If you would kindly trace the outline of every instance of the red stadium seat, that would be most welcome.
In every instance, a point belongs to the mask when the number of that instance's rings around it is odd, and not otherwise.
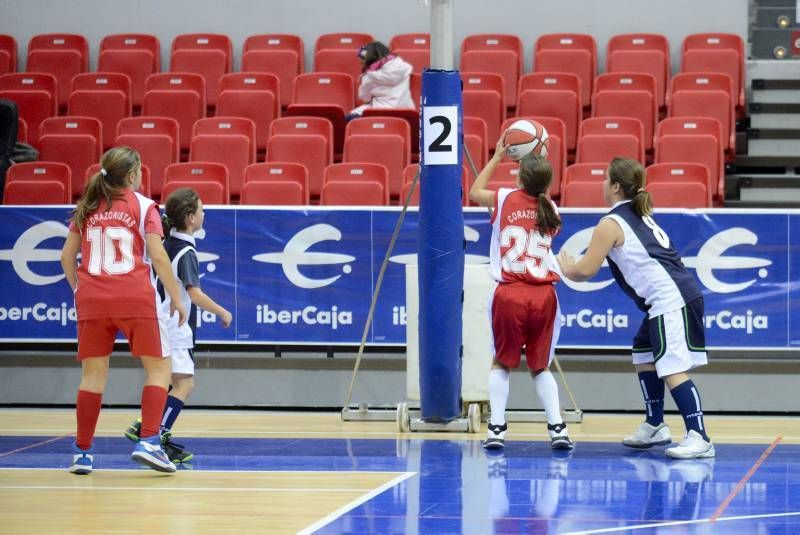
[[[72,79],[73,90],[70,96],[68,106],[68,115],[94,117],[101,122],[103,129],[103,146],[105,150],[112,146],[116,137],[116,128],[120,120],[130,116],[132,112],[131,89],[131,80],[126,74],[98,72],[79,74]]]
[[[430,33],[407,33],[405,34],[399,34],[392,37],[389,44],[390,50],[395,51],[402,49],[430,50]]]
[[[646,182],[648,190],[656,183],[693,182],[702,185],[706,192],[707,196],[705,203],[706,206],[712,206],[712,190],[714,186],[708,169],[705,165],[694,163],[660,163],[651,165],[646,170]]]
[[[745,64],[744,41],[739,35],[722,33],[701,33],[687,36],[682,43],[682,72],[694,72],[698,70],[728,74],[734,85],[733,100],[738,111],[743,114],[745,102],[744,84],[745,80]],[[735,53],[737,65],[734,65],[733,55],[726,53],[719,54],[707,52],[722,52],[729,51]],[[697,55],[696,51],[703,51]]]
[[[506,34],[477,34],[468,36],[462,41],[460,69],[465,72],[487,72],[499,74],[503,78],[505,85],[505,101],[510,108],[516,106],[518,80],[522,74],[523,64],[523,53],[522,42],[518,36]]]
[[[329,181],[323,187],[320,202],[321,205],[334,206],[383,206],[388,204],[386,191],[379,183],[372,181],[361,182],[359,181]]]
[[[100,161],[102,150],[102,127],[98,119],[88,117],[51,117],[41,123],[41,136],[39,141],[40,159],[44,161],[56,161],[70,165],[71,175],[74,179],[72,185],[72,197],[77,198],[82,192],[82,185],[77,177],[83,177],[86,169],[92,164]]]
[[[564,186],[571,182],[598,182],[602,183],[605,177],[608,165],[607,163],[578,163],[570,165],[566,168],[562,185],[562,191]]]
[[[571,151],[575,149],[577,138],[578,126],[582,118],[582,113],[580,99],[580,81],[576,76],[568,73],[531,73],[520,78],[519,95],[516,113],[520,117],[552,117],[560,119],[566,127],[564,138],[567,150]]]
[[[516,183],[518,179],[519,171],[519,164],[516,162],[501,162],[496,167],[489,181],[489,186],[500,184],[504,187],[512,187],[517,188]]]
[[[88,71],[89,64],[88,43],[83,35],[69,34],[39,34],[29,40],[26,70],[32,73],[50,73],[58,80],[58,104],[61,109],[65,108],[71,91],[71,80],[77,74]]]
[[[724,197],[724,174],[723,151],[716,138],[710,135],[664,135],[657,141],[655,153],[655,163],[698,163],[707,167],[712,178],[711,195],[721,201]]]
[[[129,76],[131,80],[131,92],[132,104],[135,109],[141,108],[145,90],[145,83],[147,76],[160,72],[160,42],[156,36],[145,34],[117,34],[104,37],[100,44],[100,53],[98,61],[98,71],[123,73]]]
[[[342,163],[329,165],[325,170],[323,185],[323,193],[326,185],[332,182],[349,182],[364,183],[369,182],[378,184],[383,192],[385,197],[380,204],[384,205],[389,204],[390,189],[389,191],[390,177],[389,171],[384,165],[372,163]],[[401,186],[398,186],[398,195],[401,188]]]
[[[25,120],[21,118],[18,119],[18,124],[17,141],[23,143],[29,143],[28,138],[28,129],[27,124]]]
[[[409,83],[412,99],[417,109],[420,109],[421,105],[421,84],[422,74],[417,72],[412,72]]]
[[[488,129],[485,120],[478,117],[465,116],[462,120],[462,126],[466,144],[466,137],[473,137],[477,139],[479,143],[477,146],[469,145],[470,154],[473,159],[476,166],[480,169],[488,159],[490,147],[488,145]],[[464,157],[464,164],[469,165]]]
[[[410,128],[408,122],[400,118],[385,116],[368,116],[355,119],[349,122],[346,129],[346,137],[353,135],[371,135],[375,136],[386,135],[395,135],[400,136],[403,140],[403,145],[406,159],[410,158],[411,150],[411,143]]]
[[[357,54],[358,47],[351,49],[322,49],[316,52],[314,56],[314,68],[315,72],[330,73],[338,73],[347,74],[353,80],[354,90],[357,90],[357,85],[362,72],[361,63],[358,61]]]
[[[199,119],[205,117],[206,112],[205,91],[205,83],[203,77],[197,74],[187,73],[164,73],[151,75],[146,81],[146,91],[143,103],[142,114],[148,116],[170,117],[178,122],[180,129],[179,145],[182,150],[188,149],[194,123]]]
[[[405,203],[406,198],[407,199],[412,187],[414,188],[411,198],[409,201],[409,206],[419,206],[420,192],[419,182],[415,186],[412,182],[404,183],[398,201],[398,205],[402,207]]]
[[[341,73],[309,73],[300,75],[295,79],[293,100],[286,111],[287,116],[315,116],[327,118],[331,121],[334,129],[334,150],[337,154],[341,152],[343,147],[345,126],[345,115],[354,108],[354,86],[352,78],[348,75]]]
[[[70,204],[70,197],[63,184],[57,181],[41,180],[32,180],[30,181],[19,181],[11,183],[6,183],[4,188],[3,203],[7,205],[35,205]]]
[[[267,150],[267,162],[290,162],[302,164],[308,170],[309,192],[312,197],[319,197],[321,191],[324,171],[325,167],[333,162],[333,129],[331,124],[328,120],[317,117],[285,117],[272,122]]]
[[[605,207],[605,202],[603,192],[603,181],[593,182],[572,181],[565,184],[562,191],[561,202],[562,207]]]
[[[393,54],[397,55],[412,66],[412,72],[421,73],[426,68],[430,67],[430,49],[392,49]]]
[[[45,73],[12,73],[0,76],[0,98],[14,101],[18,106],[20,118],[25,121],[27,128],[27,138],[29,143],[34,146],[38,145],[41,123],[44,119],[57,115],[58,110],[57,83],[56,79],[53,75]]]
[[[163,174],[166,167],[171,164],[179,161],[180,152],[179,143],[179,125],[175,119],[164,117],[151,117],[144,116],[124,119],[118,123],[118,135],[115,141],[116,146],[130,146],[138,151],[143,163],[151,169],[151,193],[154,198],[160,198],[163,181]]]
[[[242,189],[241,202],[242,205],[284,205],[289,206],[306,205],[310,204],[307,191],[304,191],[301,185],[293,181],[253,181],[244,184]]]
[[[302,164],[294,163],[270,162],[252,164],[245,169],[244,180],[245,185],[251,182],[295,182],[301,186],[301,192],[304,199],[309,199],[308,171]]]
[[[721,147],[723,145],[721,126],[716,119],[705,117],[673,117],[669,118],[665,118],[656,125],[655,140],[657,142],[659,138],[665,135],[710,135],[716,138]]]
[[[252,120],[256,126],[256,145],[258,150],[265,150],[269,133],[269,124],[276,118],[280,116],[280,82],[274,74],[264,73],[231,73],[223,76],[220,82],[220,92],[216,112],[217,116],[242,117]]]
[[[164,187],[162,195],[164,199],[168,198],[170,194],[179,189],[186,188],[194,189],[197,193],[204,205],[220,205],[229,204],[229,199],[225,196],[224,186],[216,182],[209,182],[193,180],[174,180],[164,184]]]
[[[408,125],[410,129],[410,143],[412,158],[418,160],[420,135],[419,131],[420,119],[420,114],[416,109],[404,108],[366,108],[362,115],[363,118],[376,117],[385,117],[398,118],[404,120]]]
[[[219,89],[219,81],[222,76],[232,70],[232,42],[226,35],[206,33],[177,35],[172,43],[171,52],[170,71],[178,73],[195,73],[201,75],[205,79],[206,103],[210,108],[216,106]]]
[[[536,42],[534,53],[534,72],[552,72],[571,73],[577,76],[581,83],[580,101],[583,107],[588,107],[591,102],[594,78],[597,71],[597,60],[596,43],[592,36],[580,34],[550,34],[540,36]]]
[[[727,75],[718,73],[682,73],[672,78],[669,102],[669,117],[707,117],[715,119],[720,123],[721,127],[723,147],[732,159],[735,152],[735,97],[732,97],[732,85],[730,79]]]
[[[654,206],[661,208],[684,208],[693,209],[710,207],[711,206],[708,200],[708,193],[705,186],[696,182],[663,182],[648,185],[647,190],[651,196]]]
[[[301,38],[297,35],[283,34],[261,34],[248,37],[244,42],[242,61],[242,72],[260,72],[273,74],[279,79],[280,87],[280,105],[284,108],[290,104],[293,96],[293,85],[295,77],[304,72],[304,46]]]
[[[410,162],[403,144],[403,138],[396,135],[360,135],[356,134],[346,137],[343,155],[343,163],[351,163],[358,164],[369,163],[380,164],[386,167],[389,173],[388,194],[392,196],[398,196],[402,185],[402,171]]]
[[[18,181],[53,181],[58,182],[63,185],[63,190],[72,193],[72,176],[70,167],[66,163],[39,161],[37,162],[27,162],[14,164],[8,169],[6,177],[6,184]]]
[[[491,148],[495,146],[500,134],[500,126],[506,117],[505,89],[503,80],[500,75],[492,73],[473,73],[461,72],[463,88],[462,96],[463,102],[463,115],[481,118],[486,122],[488,135],[487,142]]]
[[[644,165],[644,150],[639,139],[631,135],[624,134],[622,135],[587,135],[579,138],[576,154],[576,163],[606,163],[617,157],[630,158],[638,161]]]
[[[651,75],[642,73],[609,73],[597,77],[596,84],[596,91],[592,99],[592,117],[632,117],[641,121],[643,128],[643,139],[645,150],[651,150],[653,145],[653,137],[655,124],[658,120],[658,105],[656,99],[656,80]]]
[[[375,40],[370,34],[350,32],[344,32],[342,33],[333,33],[320,35],[315,42],[315,53],[321,50],[326,49],[352,50],[355,52],[362,46]]]
[[[147,197],[150,198],[152,194],[151,187],[151,174],[148,166],[142,163],[141,171],[142,181],[138,192]],[[99,163],[96,163],[89,167],[86,171],[84,178],[84,184],[88,183],[89,180],[100,171],[101,167]]]
[[[190,162],[216,162],[224,165],[228,171],[230,196],[236,199],[240,196],[245,167],[255,162],[256,149],[255,144],[255,124],[250,119],[238,117],[218,117],[199,119],[195,124],[190,149]]]
[[[204,203],[215,204],[228,204],[230,199],[229,188],[229,178],[228,171],[225,165],[218,163],[204,162],[173,163],[164,170],[164,184],[161,197],[162,204],[171,192],[180,187],[187,187],[183,185],[175,187],[174,184],[194,184]],[[210,189],[203,189],[203,191],[208,192],[211,200],[206,200],[200,189],[209,183],[213,185]],[[217,187],[219,192],[217,197]]]
[[[660,107],[665,106],[665,97],[668,81],[671,75],[669,42],[664,35],[657,34],[636,33],[612,36],[607,45],[606,68],[608,73],[621,72],[633,72],[652,74],[657,81],[657,100]]]
[[[0,34],[0,75],[17,72],[17,43],[13,36]]]

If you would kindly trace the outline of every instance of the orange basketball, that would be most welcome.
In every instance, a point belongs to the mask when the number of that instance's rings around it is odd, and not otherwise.
[[[526,120],[518,120],[509,126],[504,135],[504,144],[508,145],[507,153],[512,160],[517,161],[530,154],[547,156],[547,146],[549,142],[549,137],[545,127],[536,121]]]

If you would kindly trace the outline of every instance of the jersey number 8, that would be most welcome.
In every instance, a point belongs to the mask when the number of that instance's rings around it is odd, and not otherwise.
[[[651,216],[643,216],[642,219],[646,226],[650,228],[653,232],[654,236],[660,245],[664,248],[669,248],[670,244],[669,238],[665,231],[660,227],[658,226]]]

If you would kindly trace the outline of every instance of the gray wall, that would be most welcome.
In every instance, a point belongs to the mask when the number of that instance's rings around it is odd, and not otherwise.
[[[306,69],[311,71],[314,41],[320,34],[347,31],[371,33],[376,39],[388,42],[393,34],[429,31],[429,9],[422,0],[128,0],[0,0],[0,33],[13,35],[20,46],[20,58],[24,69],[24,53],[29,39],[35,34],[57,32],[81,33],[89,39],[92,69],[96,67],[98,46],[102,37],[109,34],[129,32],[151,33],[159,37],[162,44],[162,69],[167,70],[170,42],[178,34],[204,31],[228,34],[233,42],[237,70],[244,38],[259,33],[290,33],[300,35],[306,44]],[[525,71],[531,70],[533,45],[537,36],[544,33],[566,32],[589,33],[597,39],[600,70],[604,70],[605,46],[610,36],[621,33],[648,32],[665,34],[671,42],[673,70],[678,67],[680,41],[688,34],[709,31],[727,32],[747,36],[748,0],[563,0],[551,3],[538,0],[454,0],[454,33],[456,50],[466,35],[477,33],[510,33],[519,35],[523,40],[525,52]]]

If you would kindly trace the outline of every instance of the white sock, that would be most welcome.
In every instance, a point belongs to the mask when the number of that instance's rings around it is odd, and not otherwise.
[[[489,382],[489,390],[490,408],[491,412],[490,421],[491,425],[503,425],[505,422],[505,414],[507,402],[509,394],[509,372],[503,369],[494,368],[490,371]]]
[[[560,412],[560,407],[557,384],[552,374],[549,370],[545,370],[534,377],[534,382],[539,399],[544,409],[548,424],[555,424],[562,423],[562,418]]]

